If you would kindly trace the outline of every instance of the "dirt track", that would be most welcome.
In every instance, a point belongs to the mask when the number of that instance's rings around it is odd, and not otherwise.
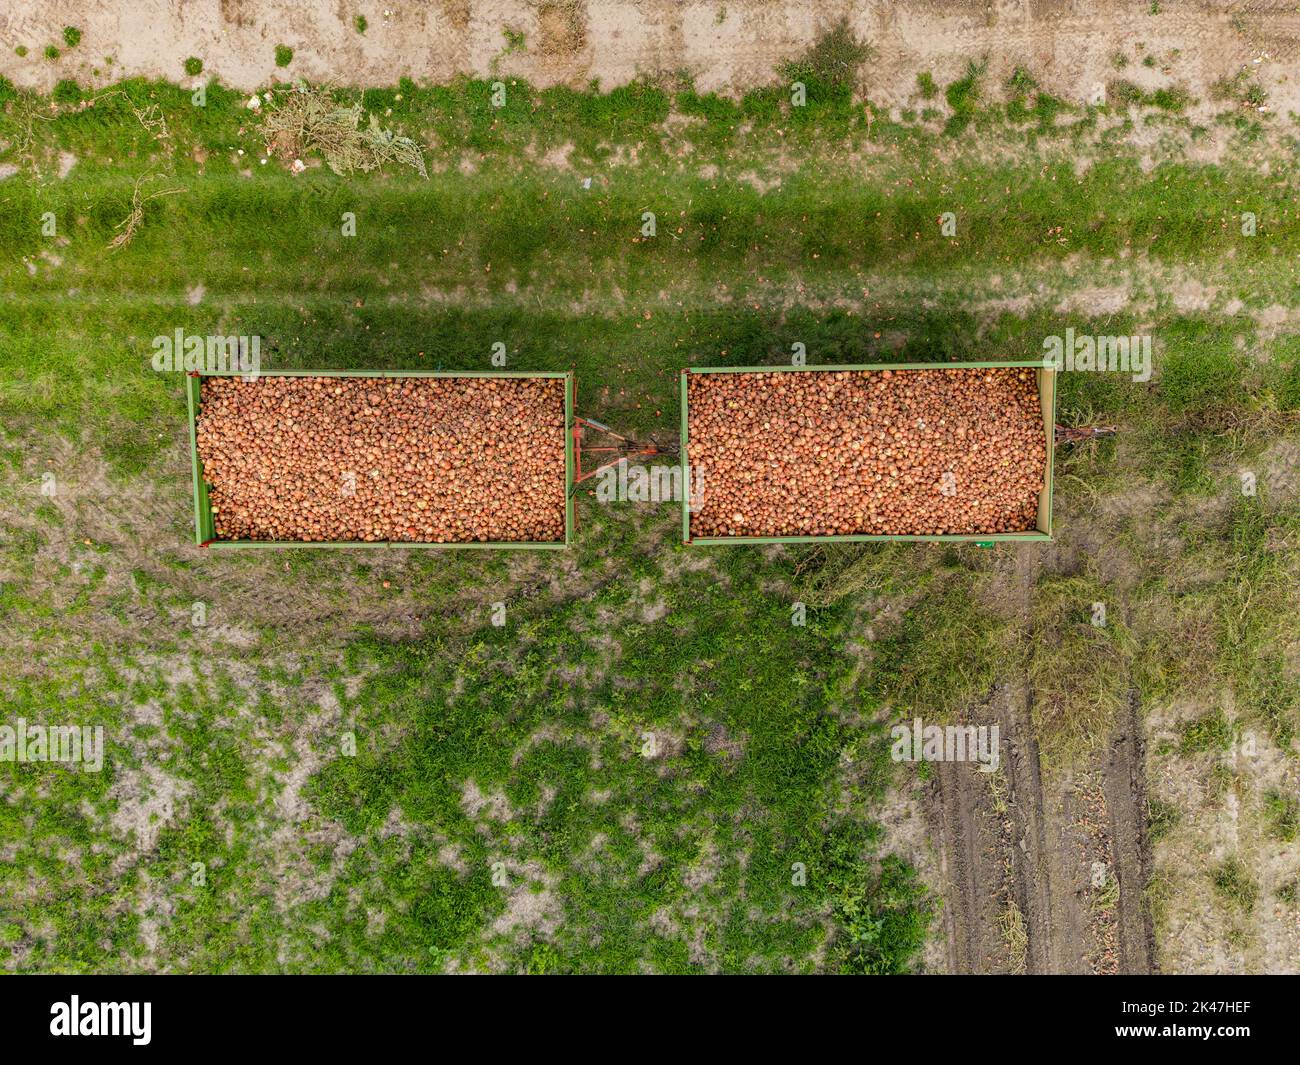
[[[987,58],[991,76],[1000,80],[1016,65],[1026,66],[1050,93],[1083,103],[1097,85],[1116,77],[1115,54],[1130,58],[1121,75],[1149,90],[1178,81],[1200,97],[1218,80],[1250,65],[1266,88],[1274,111],[1300,110],[1300,79],[1291,76],[1300,47],[1300,14],[1289,0],[1252,0],[1236,3],[1168,3],[1155,15],[1148,0],[993,0],[830,0],[821,4],[801,0],[425,0],[388,0],[374,5],[357,0],[206,0],[53,0],[8,6],[0,14],[0,73],[20,85],[49,88],[60,78],[107,81],[127,74],[181,80],[186,56],[204,60],[204,75],[246,90],[293,76],[373,85],[394,83],[401,76],[442,82],[459,73],[526,77],[536,83],[584,85],[596,78],[606,89],[640,76],[692,74],[701,90],[735,91],[771,81],[778,63],[802,52],[827,26],[843,17],[875,49],[864,78],[870,98],[898,107],[916,99],[916,74],[929,70],[941,84],[960,75],[972,59]],[[273,49],[281,43],[295,49],[289,68],[276,67]],[[62,29],[76,26],[84,34],[77,48],[63,49]],[[57,62],[42,56],[50,43],[64,50]],[[364,35],[354,25],[358,14],[368,20]]]
[[[1110,741],[1090,764],[1046,780],[1032,723],[1032,691],[1027,681],[1000,686],[970,723],[999,725],[1004,761],[998,774],[981,774],[971,763],[940,763],[925,798],[926,816],[939,857],[948,971],[966,973],[1020,973],[1133,974],[1153,971],[1153,928],[1142,896],[1150,876],[1150,850],[1146,839],[1142,733],[1135,704],[1122,716]],[[1011,580],[1027,611],[1036,563],[1031,551],[1020,548]]]

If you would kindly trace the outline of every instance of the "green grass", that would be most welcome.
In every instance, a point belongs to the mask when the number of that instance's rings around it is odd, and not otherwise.
[[[682,274],[741,273],[761,265],[774,280],[791,275],[812,259],[828,274],[860,275],[873,269],[938,276],[981,266],[1042,268],[1079,252],[1104,257],[1139,244],[1157,261],[1212,259],[1232,248],[1244,264],[1259,260],[1265,274],[1300,247],[1300,230],[1285,221],[1251,241],[1225,236],[1217,224],[1226,202],[1260,195],[1235,178],[1179,168],[1143,177],[1117,165],[1098,164],[1082,182],[1054,171],[964,168],[903,192],[833,174],[799,174],[762,196],[747,182],[635,173],[594,194],[560,175],[507,172],[473,178],[442,172],[419,184],[389,181],[358,189],[322,170],[295,179],[268,167],[248,181],[225,156],[208,161],[203,179],[183,171],[169,184],[181,193],[149,202],[141,236],[111,260],[99,254],[130,207],[133,181],[109,171],[78,187],[15,185],[10,210],[0,221],[0,238],[14,252],[0,273],[9,286],[40,289],[56,282],[51,270],[31,277],[20,259],[47,251],[48,241],[28,219],[52,211],[73,243],[60,255],[82,281],[102,292],[173,283],[151,266],[164,239],[176,260],[202,255],[208,286],[217,292],[273,283],[289,259],[320,257],[320,290],[412,286],[412,274],[395,274],[385,265],[404,252],[411,227],[425,221],[441,238],[416,261],[421,283],[440,284],[468,277],[497,289],[537,278],[657,289]],[[1241,392],[1240,362],[1226,333],[1221,350],[1201,352],[1175,334],[1165,382],[1171,410],[1186,409],[1222,388]],[[956,208],[966,234],[958,249],[938,237],[933,218]],[[351,209],[367,232],[359,262],[340,233],[339,218]],[[1129,204],[1088,225],[1070,223],[1079,201]],[[656,206],[664,223],[656,238],[640,239],[641,212]],[[226,237],[219,246],[203,245],[206,227],[221,219]],[[1139,206],[1167,196],[1176,210]],[[1060,239],[1043,240],[1059,219],[1066,221]],[[67,150],[87,149],[80,136],[66,137]],[[256,221],[268,213],[279,221],[271,230]],[[246,137],[249,154],[262,150]]]
[[[1178,825],[1181,819],[1180,811],[1175,805],[1167,801],[1152,798],[1149,803],[1147,822],[1147,829],[1148,837],[1153,845],[1168,837]]]
[[[829,713],[828,696],[848,665],[835,650],[836,614],[824,615],[804,629],[791,629],[786,605],[755,594],[756,560],[738,555],[727,564],[727,592],[705,575],[663,586],[671,623],[647,627],[633,619],[611,628],[596,624],[598,615],[626,611],[633,579],[606,584],[592,602],[536,616],[525,606],[521,618],[501,629],[482,628],[429,645],[354,643],[348,653],[378,670],[356,699],[359,726],[368,736],[398,735],[399,742],[332,763],[318,778],[313,799],[354,832],[380,827],[394,802],[415,822],[440,824],[475,869],[504,854],[517,863],[535,862],[566,885],[566,920],[550,944],[554,971],[629,972],[646,953],[674,969],[691,967],[668,942],[642,942],[645,925],[657,908],[686,898],[679,885],[703,853],[726,855],[701,903],[715,911],[704,942],[731,966],[779,967],[781,957],[805,955],[823,936],[817,916],[833,895],[843,907],[908,908],[911,891],[896,872],[884,888],[873,860],[875,835],[868,825],[840,822],[825,782],[850,748],[864,761],[864,806],[889,776],[883,738],[857,735]],[[501,791],[517,814],[488,833],[464,815],[461,788],[470,779],[485,793]],[[905,967],[919,943],[900,932],[870,951],[864,964]],[[640,754],[647,733],[676,733],[676,754],[651,761]],[[575,877],[572,870],[597,837],[605,841],[597,877]],[[711,738],[722,734],[744,749],[742,759],[710,751]],[[597,634],[623,649],[607,662],[592,643]],[[795,862],[808,868],[807,885],[791,885]],[[652,873],[642,873],[647,849],[663,857]],[[595,791],[611,796],[597,806],[584,798]],[[638,811],[635,831],[625,825],[628,810]],[[593,731],[592,713],[606,721]]]
[[[1180,753],[1188,754],[1228,751],[1235,734],[1233,727],[1227,720],[1221,709],[1217,709],[1197,719],[1183,724],[1180,728]]]
[[[276,66],[281,68],[288,67],[292,61],[294,54],[293,49],[283,44],[276,45],[274,54]]]
[[[1241,861],[1234,856],[1223,861],[1212,873],[1212,882],[1216,893],[1230,908],[1244,915],[1251,915],[1258,900],[1259,886]]]
[[[1300,831],[1300,799],[1275,788],[1265,795],[1265,812],[1269,835],[1276,840],[1287,843],[1294,843]]]

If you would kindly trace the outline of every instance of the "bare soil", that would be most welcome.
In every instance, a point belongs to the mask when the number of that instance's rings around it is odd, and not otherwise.
[[[205,77],[251,92],[279,77],[380,86],[404,77],[441,83],[459,74],[524,77],[537,84],[585,85],[594,79],[607,89],[640,77],[692,75],[701,91],[738,92],[771,81],[779,63],[805,50],[829,26],[843,18],[875,51],[864,67],[863,89],[874,101],[900,108],[918,103],[916,74],[928,70],[941,85],[962,75],[971,60],[987,59],[989,77],[1001,83],[1016,66],[1024,66],[1052,95],[1085,104],[1100,86],[1120,76],[1148,91],[1178,82],[1204,102],[1213,84],[1248,67],[1269,94],[1268,106],[1281,115],[1300,108],[1300,80],[1292,76],[1300,45],[1300,14],[1289,0],[1258,0],[1247,5],[1181,2],[1165,4],[1154,14],[1149,0],[1109,0],[1088,4],[1057,0],[1020,3],[1013,0],[829,0],[820,4],[801,0],[445,0],[364,5],[351,0],[187,0],[186,4],[148,0],[123,5],[102,0],[50,0],[0,9],[0,73],[20,85],[50,89],[59,78],[105,81],[128,75],[183,80],[186,57],[201,58]],[[275,66],[275,47],[283,43],[295,51],[288,68]],[[65,48],[61,31],[71,25],[83,31],[78,47]],[[53,43],[63,54],[53,62],[42,54]],[[354,24],[360,13],[368,20],[364,34]]]

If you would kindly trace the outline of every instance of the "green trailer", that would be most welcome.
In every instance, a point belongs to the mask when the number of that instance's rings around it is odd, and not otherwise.
[[[305,541],[219,540],[217,536],[197,444],[197,420],[200,412],[202,378],[222,376],[230,377],[245,376],[242,371],[235,369],[212,372],[191,372],[186,379],[195,512],[195,542],[200,546],[214,548],[321,548],[325,547],[479,549],[565,549],[573,544],[575,524],[573,489],[575,481],[575,415],[576,385],[574,373],[566,371],[469,371],[435,372],[353,370],[338,371],[302,370],[259,371],[257,376],[340,377],[375,378],[548,378],[564,380],[565,438],[565,537],[563,541],[519,542],[501,541],[477,542],[349,541]]]
[[[1001,541],[1052,541],[1052,517],[1053,467],[1055,436],[1056,371],[1036,360],[908,363],[808,366],[757,366],[712,368],[694,367],[682,370],[680,378],[681,423],[680,428],[680,452],[682,491],[682,542],[689,545],[710,545],[829,542],[912,541],[962,541],[982,543]],[[1047,454],[1045,484],[1039,496],[1036,527],[1033,531],[1004,533],[938,534],[907,534],[889,535],[865,534],[814,536],[692,537],[689,444],[689,410],[688,375],[736,373],[820,373],[854,371],[951,370],[988,368],[1035,368],[1042,411]]]

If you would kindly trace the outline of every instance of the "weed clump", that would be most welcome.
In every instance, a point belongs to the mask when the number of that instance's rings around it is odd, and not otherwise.
[[[1126,79],[1116,79],[1108,82],[1107,89],[1108,96],[1123,106],[1149,106],[1172,113],[1181,113],[1192,101],[1190,94],[1186,89],[1180,86],[1158,89],[1148,94],[1133,82]]]
[[[871,54],[870,46],[856,37],[846,20],[842,20],[819,38],[802,58],[782,64],[779,70],[780,76],[790,82],[800,82],[806,87],[808,101],[816,103],[850,101],[857,84],[861,65]]]
[[[1152,799],[1148,805],[1147,826],[1148,836],[1152,843],[1156,843],[1168,837],[1180,820],[1180,812],[1175,805],[1167,801],[1159,799]]]
[[[69,106],[79,104],[83,97],[82,91],[76,81],[72,79],[61,79],[55,86],[52,92],[52,99],[60,105]]]
[[[1232,102],[1244,108],[1258,110],[1264,106],[1268,96],[1266,90],[1254,80],[1250,69],[1243,69],[1233,76],[1221,78],[1211,86],[1209,94],[1212,100]]]
[[[1063,768],[1105,743],[1129,698],[1129,683],[1137,642],[1121,617],[1113,614],[1100,626],[1088,612],[1087,604],[1105,600],[1104,588],[1080,576],[1045,579],[1034,591],[1033,615],[1036,637],[1029,659],[1029,676],[1036,692],[1032,712],[1044,765],[1054,769]]]
[[[428,177],[422,148],[412,139],[381,127],[376,116],[370,115],[364,125],[365,111],[359,103],[341,107],[326,87],[312,87],[300,82],[267,116],[265,123],[268,142],[282,159],[294,159],[313,149],[321,154],[332,171],[341,175],[356,171],[371,171],[388,162],[397,162],[415,169],[424,179]]]
[[[1277,789],[1273,789],[1265,796],[1265,806],[1269,835],[1282,842],[1294,843],[1300,833],[1300,800]]]
[[[982,82],[986,69],[986,63],[972,61],[963,77],[949,85],[945,92],[945,98],[952,113],[944,131],[949,134],[957,134],[966,128],[976,115],[982,87]]]
[[[1217,867],[1213,874],[1213,884],[1216,892],[1232,907],[1247,915],[1253,912],[1259,893],[1259,886],[1251,877],[1244,864],[1235,856],[1227,859]]]
[[[1221,709],[1217,709],[1193,721],[1184,723],[1180,727],[1179,752],[1184,755],[1216,751],[1226,751],[1231,745],[1233,738],[1233,728]]]
[[[933,904],[915,871],[895,855],[887,855],[857,891],[845,887],[834,900],[835,910],[844,937],[838,949],[840,971],[848,974],[889,975],[908,973],[923,945],[933,912]]]

